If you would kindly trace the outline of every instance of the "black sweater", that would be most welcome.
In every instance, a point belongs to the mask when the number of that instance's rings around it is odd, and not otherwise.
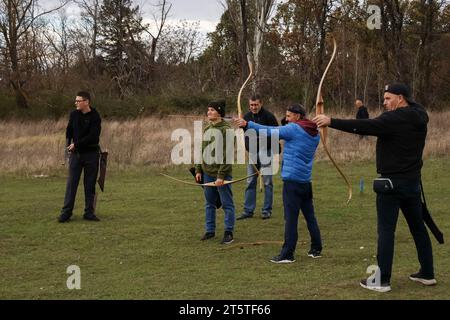
[[[92,107],[90,112],[84,114],[80,111],[76,110],[72,111],[70,115],[69,122],[66,129],[66,141],[67,145],[74,143],[76,152],[83,153],[99,151],[99,139],[101,131],[101,119],[99,113]]]
[[[256,114],[251,113],[253,112],[249,112],[244,115],[244,120],[249,121],[251,121],[262,125],[269,126],[279,126],[278,122],[276,118],[273,114],[262,107],[258,113]],[[267,150],[271,150],[271,138],[267,136]],[[245,140],[245,146],[248,152],[249,150],[249,139],[246,135]],[[258,140],[257,151],[258,153],[259,151],[259,138]]]
[[[340,130],[356,134],[377,136],[376,155],[377,172],[384,177],[401,178],[419,178],[421,174],[423,149],[424,149],[427,132],[428,115],[422,106],[413,102],[410,106],[382,113],[379,117],[373,119],[355,120],[351,120],[331,119],[331,123],[330,127]]]
[[[362,107],[359,107],[356,115],[356,119],[368,119],[369,117],[368,109],[364,106],[360,106]]]

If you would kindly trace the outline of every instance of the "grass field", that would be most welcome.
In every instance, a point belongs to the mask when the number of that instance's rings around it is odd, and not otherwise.
[[[346,194],[345,185],[329,162],[318,162],[314,169],[314,192],[316,212],[321,229],[324,243],[323,258],[314,260],[306,256],[309,242],[304,219],[300,219],[298,245],[296,254],[297,262],[290,265],[274,265],[267,260],[279,252],[280,245],[276,243],[253,245],[247,244],[260,241],[281,241],[283,237],[283,223],[280,178],[275,178],[275,198],[273,218],[268,220],[256,218],[236,222],[235,243],[229,246],[220,245],[223,228],[223,211],[218,211],[216,239],[205,243],[199,240],[203,233],[204,213],[201,189],[178,184],[158,175],[158,171],[151,169],[135,169],[108,174],[105,194],[100,194],[98,211],[101,223],[90,223],[81,219],[84,198],[83,187],[79,189],[77,204],[73,221],[67,224],[57,224],[56,219],[62,204],[65,185],[65,172],[46,178],[29,178],[13,175],[0,175],[0,299],[450,299],[450,251],[447,244],[440,245],[433,239],[437,287],[424,287],[411,281],[406,277],[419,269],[413,242],[404,219],[400,217],[397,230],[392,283],[393,291],[386,294],[370,292],[359,287],[358,281],[366,276],[366,267],[376,263],[376,219],[371,180],[376,175],[373,163],[355,163],[343,167],[353,182],[355,197],[349,206],[345,206]],[[450,233],[450,171],[450,158],[426,160],[423,172],[430,210],[447,238]],[[78,265],[81,269],[81,290],[68,290],[66,268],[70,265]],[[241,212],[245,182],[233,185],[237,213]],[[166,171],[180,178],[191,179],[185,167]],[[364,178],[366,189],[363,195],[358,193],[360,176]],[[244,176],[243,167],[235,167],[234,178]],[[263,200],[259,194],[258,203],[259,209]]]

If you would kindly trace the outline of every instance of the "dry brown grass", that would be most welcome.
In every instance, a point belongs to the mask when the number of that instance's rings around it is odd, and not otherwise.
[[[192,134],[194,118],[176,117],[162,118],[150,117],[126,121],[104,121],[101,139],[102,147],[110,152],[110,165],[117,168],[124,168],[130,166],[169,166],[171,162],[170,157],[172,147],[177,143],[171,141],[171,134],[173,130],[180,128],[188,129]],[[22,122],[18,121],[0,122],[0,172],[5,173],[15,172],[27,174],[49,174],[56,169],[62,168],[65,130],[67,119],[56,121],[48,120],[36,122]],[[375,144],[376,138],[372,137],[361,141],[357,135],[343,133],[329,128],[329,146],[333,155],[338,162],[346,162],[358,160],[372,160],[375,156]],[[425,157],[435,157],[448,155],[450,150],[450,134],[447,129],[450,118],[450,111],[441,113],[430,113],[429,131],[425,153]],[[320,147],[317,156],[318,161],[327,160],[324,150]],[[353,115],[338,115],[342,118],[351,118]]]

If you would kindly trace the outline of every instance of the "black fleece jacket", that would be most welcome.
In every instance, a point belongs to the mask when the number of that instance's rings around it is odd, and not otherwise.
[[[402,178],[420,178],[421,174],[423,149],[424,149],[427,132],[428,115],[422,106],[415,103],[410,103],[409,107],[399,108],[393,111],[386,111],[376,118],[372,119],[351,120],[331,119],[330,127],[343,131],[363,135],[377,136],[376,153],[377,172],[383,177]]]
[[[362,107],[359,107],[356,115],[356,119],[368,119],[369,117],[368,109],[364,106],[360,106]]]
[[[68,124],[66,130],[66,141],[67,145],[74,143],[76,152],[83,153],[99,151],[99,139],[101,131],[101,119],[99,114],[95,109],[91,107],[91,111],[84,114],[81,111],[75,110],[71,112]]]

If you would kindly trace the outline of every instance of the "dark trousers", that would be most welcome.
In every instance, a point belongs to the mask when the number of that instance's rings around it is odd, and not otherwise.
[[[381,282],[390,282],[394,251],[394,242],[396,226],[399,214],[399,209],[401,209],[404,215],[414,240],[422,272],[425,276],[434,277],[432,246],[429,236],[422,217],[422,207],[420,193],[420,180],[416,179],[412,180],[408,179],[391,179],[394,185],[394,190],[384,194],[378,193],[377,198],[378,245],[377,254],[378,265],[381,272]]]
[[[77,190],[82,171],[84,170],[84,180],[85,202],[85,215],[94,214],[95,187],[99,165],[99,152],[81,153],[71,153],[69,161],[69,174],[67,182],[64,205],[62,209],[62,213],[71,215],[74,207]]]
[[[298,223],[299,211],[301,210],[307,224],[311,239],[311,249],[322,250],[322,245],[320,231],[314,212],[312,193],[312,187],[311,183],[300,183],[289,181],[283,181],[283,188],[284,217],[285,221],[285,238],[281,254],[282,257],[292,257],[295,251],[298,238]]]

